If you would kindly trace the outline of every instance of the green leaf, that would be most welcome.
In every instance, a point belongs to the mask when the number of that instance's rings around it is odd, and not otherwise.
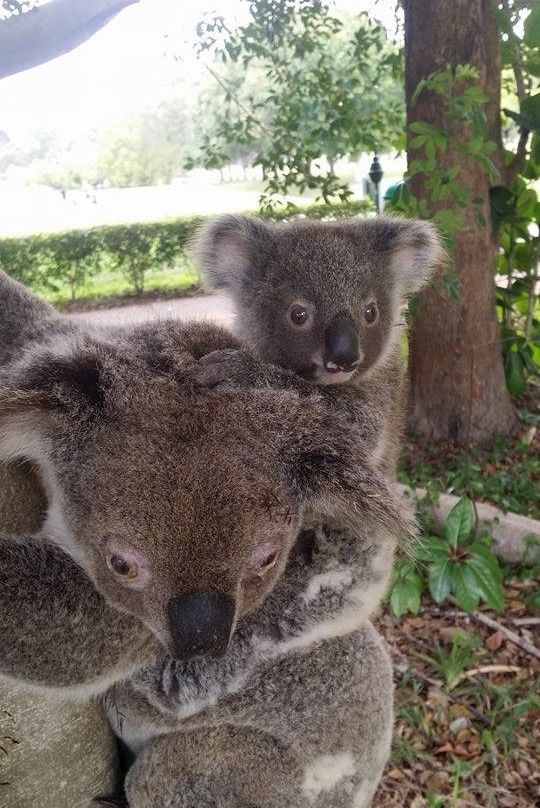
[[[540,93],[536,93],[535,95],[530,95],[524,98],[520,105],[520,114],[523,118],[525,122],[528,122],[527,128],[537,131],[540,126]]]
[[[431,596],[436,603],[440,603],[444,601],[450,592],[452,580],[451,579],[450,562],[447,557],[446,559],[436,560],[431,566],[428,575],[428,586]]]
[[[422,538],[415,549],[415,558],[424,561],[431,561],[448,558],[450,554],[450,549],[448,543],[439,537],[433,536],[427,536]]]
[[[511,350],[506,352],[504,359],[504,367],[507,386],[508,390],[512,396],[520,396],[525,392],[526,386],[526,374],[523,359],[519,353]]]
[[[471,570],[464,564],[459,564],[455,563],[451,565],[450,572],[452,589],[459,604],[464,611],[471,612],[478,606],[480,600],[480,596],[476,579]]]
[[[474,527],[474,512],[472,504],[468,498],[464,497],[453,507],[449,514],[444,527],[444,534],[447,539],[454,548],[457,546],[458,542],[463,541],[469,537]]]
[[[485,545],[475,542],[468,547],[469,555],[467,565],[473,572],[476,578],[478,588],[484,600],[491,606],[499,611],[504,610],[504,596],[502,588],[502,572],[496,557],[490,548]]]
[[[521,113],[517,113],[512,110],[503,107],[503,112],[509,117],[516,121],[519,126],[536,133],[540,135],[540,120]]]
[[[419,134],[431,134],[433,127],[432,125],[424,121],[413,121],[409,126],[410,131]]]
[[[537,200],[537,196],[536,191],[532,189],[526,189],[519,194],[516,203],[516,212],[520,215],[529,218],[533,216],[535,211]]]
[[[480,593],[483,599],[493,608],[499,611],[503,611],[505,606],[500,574],[498,567],[487,561],[485,557],[477,553],[472,552],[467,562],[467,567],[472,573],[475,579],[477,589]],[[483,547],[489,553],[490,551]]]
[[[420,593],[417,587],[413,581],[399,581],[393,586],[390,598],[390,605],[396,617],[400,618],[405,612],[409,611],[416,614],[419,610],[420,606]]]
[[[526,20],[524,26],[524,40],[525,44],[532,48],[540,48],[540,5],[535,5]]]

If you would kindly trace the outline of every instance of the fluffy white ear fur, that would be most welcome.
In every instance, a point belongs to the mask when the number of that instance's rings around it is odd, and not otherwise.
[[[198,232],[193,244],[195,262],[199,269],[207,286],[214,289],[233,289],[241,285],[245,274],[254,264],[258,244],[268,238],[268,230],[264,224],[256,219],[238,215],[225,215],[209,221]]]
[[[49,438],[43,433],[43,414],[36,405],[34,409],[25,402],[26,408],[17,410],[11,404],[6,408],[6,399],[0,402],[0,462],[9,463],[24,459],[35,463],[41,471],[41,480],[44,487],[48,504],[47,513],[43,531],[49,540],[59,545],[81,565],[84,558],[82,551],[73,539],[64,519],[63,510],[60,506],[61,493],[51,458],[52,448]]]
[[[20,409],[11,408],[4,410],[0,402],[0,461],[9,462],[16,460],[27,460],[43,464],[49,456],[51,447],[40,426],[39,412],[24,406]]]
[[[403,295],[407,295],[417,292],[428,282],[436,268],[443,260],[444,253],[439,235],[435,227],[431,222],[420,220],[394,220],[397,226],[395,234],[391,241],[391,269]]]

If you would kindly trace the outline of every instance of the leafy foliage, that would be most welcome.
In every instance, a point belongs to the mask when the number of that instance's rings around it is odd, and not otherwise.
[[[533,438],[531,442],[500,437],[483,446],[452,447],[445,443],[420,447],[413,441],[408,441],[408,448],[403,457],[399,477],[401,482],[414,488],[425,488],[432,492],[446,491],[461,496],[492,502],[504,512],[511,511],[535,518],[540,518],[540,455],[538,450],[539,442]],[[519,409],[521,419],[530,423],[532,429],[540,423],[540,415],[533,410],[538,408],[533,396],[528,409]]]
[[[169,183],[173,177],[181,173],[192,133],[191,119],[181,105],[173,101],[167,102],[163,101],[154,108],[134,115],[130,118],[119,123],[103,134],[100,140],[97,164],[97,175],[101,181],[106,180],[116,187],[146,186],[161,183]]]
[[[133,290],[138,293],[143,291],[147,274],[182,261],[191,237],[203,220],[199,215],[151,222],[102,226],[81,230],[73,230],[56,233],[31,235],[22,237],[0,238],[0,266],[12,276],[38,291],[55,290],[59,284],[68,284],[73,299],[90,278],[105,268],[119,272],[127,278]],[[283,220],[298,216],[314,219],[330,219],[365,215],[371,206],[371,202],[362,200],[346,205],[314,204],[301,209],[284,206],[272,212],[273,220]]]
[[[228,80],[226,71],[217,76],[224,90],[217,128],[203,141],[200,153],[207,154],[205,165],[217,165],[231,143],[256,149],[253,164],[262,167],[266,180],[266,191],[262,203],[268,205],[292,190],[318,189],[325,201],[338,197],[343,200],[350,196],[350,189],[335,174],[335,162],[342,157],[388,148],[403,126],[403,100],[398,81],[401,77],[401,57],[397,49],[388,43],[385,28],[362,15],[344,21],[330,14],[326,3],[303,0],[258,0],[250,5],[251,21],[234,33],[228,32],[221,17],[199,24],[201,50],[215,49],[217,57],[229,72],[231,63],[256,71],[257,85],[252,89]]]
[[[500,253],[497,262],[497,275],[506,277],[506,283],[497,282],[497,303],[502,329],[502,348],[507,387],[512,396],[524,394],[528,377],[540,373],[540,317],[537,292],[540,251],[540,204],[535,186],[540,176],[540,94],[530,94],[523,98],[519,114],[505,110],[520,126],[522,149],[526,142],[529,131],[533,133],[528,154],[521,172],[506,185],[501,184],[501,175],[492,158],[498,144],[488,139],[486,118],[483,108],[487,99],[475,82],[478,72],[469,65],[459,65],[454,69],[449,67],[433,74],[419,84],[412,100],[426,90],[439,95],[444,113],[442,127],[420,120],[410,123],[409,148],[414,149],[417,156],[409,164],[408,179],[422,174],[429,198],[416,199],[406,182],[398,187],[389,203],[390,209],[407,216],[433,219],[451,247],[455,233],[465,225],[464,208],[467,203],[473,203],[478,224],[488,226],[482,211],[485,200],[481,197],[471,198],[471,192],[461,181],[461,166],[450,164],[445,155],[454,128],[466,126],[469,136],[461,139],[460,152],[480,163],[491,180],[490,198],[491,224],[500,244]],[[456,274],[448,270],[443,278],[445,290],[453,300],[460,297]],[[536,28],[530,23],[526,29],[532,39],[536,34]],[[518,157],[507,152],[509,165]],[[508,29],[515,38],[512,26],[508,25]]]
[[[465,222],[464,206],[471,201],[477,206],[477,216],[482,224],[486,224],[480,209],[484,199],[471,200],[471,192],[461,180],[461,166],[449,164],[446,154],[451,138],[465,127],[470,136],[462,138],[459,150],[464,157],[469,157],[480,163],[491,176],[498,177],[497,169],[489,158],[497,148],[495,143],[487,139],[487,126],[484,108],[487,98],[477,85],[478,71],[470,65],[458,65],[454,68],[450,66],[434,73],[419,83],[411,101],[412,107],[422,92],[433,92],[440,101],[442,123],[439,127],[422,120],[413,121],[409,126],[411,135],[408,142],[409,148],[414,150],[415,158],[409,162],[407,180],[423,174],[425,187],[429,193],[429,198],[416,198],[411,192],[408,183],[399,186],[389,202],[389,209],[414,218],[431,218],[446,238],[447,242],[451,247],[454,234]]]
[[[497,559],[486,542],[474,536],[475,521],[473,506],[469,499],[462,497],[454,507],[446,520],[443,537],[427,535],[414,551],[415,561],[422,565],[417,568],[410,560],[400,560],[396,566],[390,589],[390,603],[395,615],[399,617],[407,611],[418,613],[422,593],[427,590],[435,603],[440,604],[452,594],[462,609],[468,612],[474,611],[482,600],[498,611],[504,608],[502,588],[502,575]]]

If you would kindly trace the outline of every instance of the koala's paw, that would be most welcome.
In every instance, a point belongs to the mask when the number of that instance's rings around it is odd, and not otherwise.
[[[251,386],[257,382],[258,362],[244,350],[225,349],[212,352],[198,360],[198,368],[195,374],[195,384],[199,387],[204,387],[210,389],[226,389]]]

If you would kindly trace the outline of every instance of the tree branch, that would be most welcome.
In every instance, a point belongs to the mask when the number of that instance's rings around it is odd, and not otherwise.
[[[504,176],[505,184],[509,185],[522,170],[525,164],[527,157],[527,145],[530,133],[528,129],[524,127],[520,127],[519,134],[519,138],[516,152],[511,162],[504,171]],[[513,57],[512,60],[512,68],[516,89],[516,93],[520,106],[526,95],[526,89],[522,66],[520,49],[517,41],[512,41],[511,45]],[[502,0],[503,7],[510,20],[510,12],[508,0]]]
[[[51,2],[33,9],[25,13],[12,16],[0,22],[0,79],[9,75],[29,69],[69,52],[87,40],[110,21],[124,8],[139,1],[137,0],[51,0]]]
[[[207,64],[203,65],[206,69],[215,80],[225,91],[231,98],[240,110],[247,114],[259,129],[264,133],[272,137],[272,132],[261,123],[252,113],[239,99],[233,87]]]

